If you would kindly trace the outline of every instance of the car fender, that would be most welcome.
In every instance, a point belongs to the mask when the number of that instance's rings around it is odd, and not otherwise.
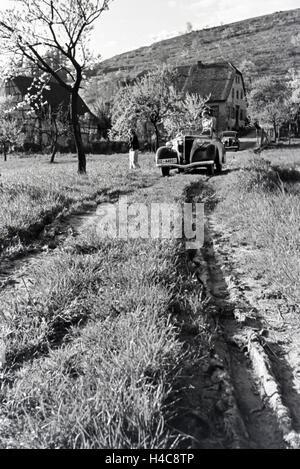
[[[212,157],[212,158],[207,157],[207,159],[214,159],[215,157],[215,148],[214,143],[210,140],[195,140],[191,151],[190,160],[192,163],[194,160],[195,154],[199,151],[203,152],[204,153],[211,152],[213,148],[214,153]],[[205,157],[204,161],[206,159]]]

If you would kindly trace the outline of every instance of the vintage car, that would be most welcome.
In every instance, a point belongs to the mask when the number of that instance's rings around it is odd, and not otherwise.
[[[156,166],[160,168],[163,176],[168,176],[171,169],[176,169],[180,172],[190,169],[202,167],[207,168],[208,174],[213,176],[215,169],[215,167],[217,172],[222,172],[222,166],[225,162],[226,154],[224,147],[219,138],[211,138],[207,135],[202,135],[182,134],[166,143],[166,145],[159,148],[156,154]]]
[[[240,148],[240,142],[238,137],[238,133],[235,131],[223,131],[220,137],[223,144],[225,146],[225,150],[231,150],[238,151]]]

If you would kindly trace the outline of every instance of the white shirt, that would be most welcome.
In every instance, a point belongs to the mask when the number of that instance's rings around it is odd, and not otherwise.
[[[214,117],[205,117],[202,119],[202,123],[203,131],[215,131],[216,129],[216,118]]]

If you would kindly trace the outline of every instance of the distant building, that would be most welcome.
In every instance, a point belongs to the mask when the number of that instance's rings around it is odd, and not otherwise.
[[[238,130],[246,125],[247,113],[247,106],[245,86],[242,74],[236,67],[229,62],[211,63],[206,64],[200,62],[191,66],[180,66],[176,68],[179,74],[178,83],[178,87],[181,91],[198,94],[204,97],[209,97],[208,105],[212,108],[213,113],[217,120],[218,131],[229,130]]]
[[[32,77],[24,76],[18,76],[4,81],[0,82],[0,97],[12,97],[12,105],[16,107],[15,116],[20,118],[21,124],[26,137],[25,141],[28,143],[38,144],[42,146],[47,146],[49,138],[48,126],[50,122],[37,113],[29,115],[30,108],[29,104],[19,109],[15,106],[24,101],[24,97],[28,94],[30,87],[33,89],[29,92],[35,94],[36,88],[32,87],[33,81]],[[42,99],[46,103],[46,111],[43,115],[57,115],[61,111],[70,121],[70,93],[60,85],[54,81],[50,81],[46,89],[43,90]],[[90,110],[83,100],[79,97],[79,112],[83,142],[87,146],[98,138],[99,130],[99,120]],[[61,138],[59,143],[65,147],[72,146],[73,141],[66,141],[66,138]]]

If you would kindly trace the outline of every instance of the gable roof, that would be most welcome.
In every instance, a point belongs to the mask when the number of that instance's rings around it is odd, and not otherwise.
[[[65,111],[69,108],[70,102],[70,94],[67,89],[64,88],[59,84],[53,81],[49,81],[48,85],[50,89],[43,89],[43,99],[49,103],[53,111],[58,111],[60,107]],[[33,78],[26,76],[18,76],[11,79],[11,80],[20,92],[23,97],[28,93],[28,88],[32,87]],[[91,114],[95,119],[96,117],[91,111],[85,103],[81,97],[79,97],[78,110],[79,115],[83,115],[87,113]]]
[[[178,72],[178,86],[181,91],[200,94],[202,97],[206,97],[210,96],[210,102],[217,101],[225,101],[228,99],[236,74],[239,74],[242,78],[243,87],[245,92],[244,82],[241,72],[229,62],[224,62],[205,64],[199,62],[191,66],[180,66],[176,68]]]

